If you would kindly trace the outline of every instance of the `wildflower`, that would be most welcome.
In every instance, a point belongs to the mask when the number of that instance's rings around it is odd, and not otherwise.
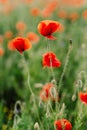
[[[16,49],[13,44],[13,40],[11,40],[9,41],[7,46],[9,50],[14,51],[12,50],[16,50]]]
[[[2,130],[6,130],[8,126],[5,124],[2,125]]]
[[[16,23],[16,29],[19,31],[24,31],[26,28],[26,24],[24,22],[20,21]]]
[[[73,21],[77,20],[79,18],[79,14],[77,12],[73,12],[69,15],[69,19]]]
[[[37,43],[39,41],[39,37],[36,33],[32,32],[28,32],[27,35],[28,40],[29,39],[32,44]]]
[[[3,110],[6,114],[8,112],[8,108],[6,107],[5,106]]]
[[[42,10],[41,15],[43,17],[48,17],[54,12],[58,5],[58,2],[55,0],[54,1],[46,3],[45,8]]]
[[[53,68],[57,67],[60,67],[61,66],[61,62],[56,58],[56,55],[52,52],[48,52],[44,54],[43,57],[42,63],[43,67],[55,67]]]
[[[37,121],[34,125],[34,129],[37,130],[41,129],[40,128],[38,123]]]
[[[61,10],[61,11],[58,12],[58,17],[64,19],[66,19],[68,15],[66,11]]]
[[[2,8],[4,9],[2,10],[5,15],[9,15],[14,9],[14,6],[11,4],[4,4],[6,5]]]
[[[2,44],[4,39],[3,40],[3,36],[1,34],[0,37],[0,44]]]
[[[85,92],[80,92],[79,95],[80,100],[87,105],[87,92],[83,93]]]
[[[8,120],[12,120],[13,116],[13,111],[11,110],[8,115]]]
[[[82,13],[83,18],[86,20],[87,20],[87,10],[84,10]]]
[[[45,101],[49,99],[52,99],[53,101],[58,100],[58,95],[54,85],[51,83],[46,83],[43,87],[40,93],[40,99],[43,101]]]
[[[31,10],[31,14],[34,16],[38,16],[40,14],[40,10],[37,8],[32,8]]]
[[[5,32],[4,36],[6,36],[4,37],[8,39],[12,38],[13,34],[12,31],[7,31],[8,32]]]
[[[3,56],[4,54],[4,49],[2,48],[0,48],[0,56]]]
[[[79,7],[82,6],[84,1],[82,0],[62,0],[62,3],[61,3],[64,7],[64,5],[69,6],[73,7],[71,6],[75,7]]]
[[[13,46],[21,53],[26,50],[31,48],[31,46],[32,46],[30,42],[27,38],[17,37],[13,39]]]
[[[53,36],[52,35],[54,32],[62,30],[61,29],[61,24],[59,22],[51,20],[45,20],[41,21],[38,25],[38,30],[40,34],[47,38],[51,40],[55,40],[56,38]]]
[[[66,119],[61,119],[54,122],[55,127],[56,125],[56,130],[71,130],[72,128],[72,126],[70,122]]]

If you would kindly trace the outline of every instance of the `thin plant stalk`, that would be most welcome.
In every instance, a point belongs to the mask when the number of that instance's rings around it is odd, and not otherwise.
[[[30,80],[30,73],[29,68],[24,55],[23,54],[23,58],[25,66],[25,67],[27,71],[28,81],[27,79],[28,83],[27,81],[28,85],[28,86],[30,93],[31,93],[34,104],[35,107],[37,112],[38,120],[39,118],[39,113],[37,105],[35,98],[35,95],[31,87]]]
[[[25,67],[25,68],[27,72],[28,79],[27,80],[28,88],[31,94],[34,95],[33,91],[31,87],[30,80],[30,73],[28,65],[25,58],[25,55],[23,55],[23,59]]]
[[[55,76],[52,66],[52,59],[50,59],[50,66],[51,64],[50,71],[52,76],[55,81]],[[48,41],[47,49],[48,53],[51,49],[49,40],[46,41]]]
[[[69,60],[70,54],[72,50],[72,46],[73,48],[72,44],[72,40],[69,41],[69,46],[67,55],[66,56],[65,63],[62,74],[61,74],[58,87],[58,93],[59,93],[62,85],[62,81],[67,68],[67,67]]]

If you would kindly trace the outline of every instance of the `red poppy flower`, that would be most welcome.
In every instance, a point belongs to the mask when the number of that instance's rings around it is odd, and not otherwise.
[[[55,0],[52,1],[47,3],[46,4],[44,9],[43,7],[43,10],[41,12],[41,16],[44,17],[48,17],[52,15],[52,14],[58,6],[58,2]]]
[[[62,5],[62,6],[66,6],[69,7],[67,6],[72,7],[79,7],[83,5],[84,1],[85,0],[63,0],[60,2]]]
[[[64,19],[66,19],[68,17],[68,13],[64,10],[65,11],[61,10],[59,11],[58,12],[58,17]]]
[[[55,40],[56,38],[53,36],[52,35],[54,32],[62,30],[61,29],[61,24],[59,22],[50,20],[43,20],[45,21],[41,21],[38,25],[38,30],[40,33],[42,35],[51,40]]]
[[[27,38],[18,37],[14,39],[13,40],[13,46],[21,53],[26,50],[31,48],[32,45],[31,44]]]
[[[42,65],[45,67],[55,67],[53,68],[57,67],[60,67],[61,66],[61,62],[57,59],[55,54],[52,52],[48,52],[43,55]]]
[[[26,24],[24,22],[20,21],[16,23],[16,29],[20,31],[24,31],[26,28]]]
[[[55,127],[56,125],[56,130],[71,130],[72,128],[72,126],[70,122],[66,119],[61,119],[54,122]]]
[[[84,10],[82,14],[83,17],[86,21],[87,19],[87,10]]]
[[[3,56],[4,54],[5,53],[3,48],[0,48],[0,56]]]
[[[40,14],[40,10],[37,8],[32,8],[31,10],[31,14],[34,16],[38,16]]]
[[[11,31],[6,31],[8,32],[5,32],[4,36],[6,36],[4,37],[8,39],[12,38],[13,34],[13,32]]]
[[[80,92],[79,95],[80,100],[87,105],[87,91],[86,93]]]
[[[43,101],[47,101],[48,99],[52,99],[54,101],[59,99],[57,92],[55,88],[54,84],[50,83],[46,83],[43,87],[40,93],[40,99]]]
[[[13,40],[11,40],[9,41],[7,46],[9,50],[13,51],[16,50],[16,49],[13,44]]]
[[[2,44],[4,39],[2,35],[0,35],[0,44]]]
[[[32,44],[37,43],[38,42],[40,38],[39,37],[36,33],[32,32],[28,32],[27,35],[28,40],[29,39]]]
[[[44,85],[41,92],[40,91],[40,96],[41,100],[46,101],[50,96],[50,91],[49,91],[52,86],[53,88],[53,84],[52,83],[48,83]]]
[[[79,18],[79,14],[77,12],[73,12],[69,15],[69,19],[72,21],[74,21],[78,19]]]

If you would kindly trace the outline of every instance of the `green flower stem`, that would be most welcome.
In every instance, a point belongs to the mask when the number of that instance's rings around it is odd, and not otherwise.
[[[69,47],[68,52],[66,56],[65,63],[62,74],[61,74],[58,87],[58,92],[59,94],[60,90],[62,83],[63,78],[66,71],[69,60],[70,54],[72,50],[73,46],[72,45],[72,40],[70,40],[69,43]]]
[[[28,87],[30,92],[32,96],[33,102],[37,112],[38,120],[39,118],[39,113],[36,101],[34,92],[33,91],[31,87],[30,80],[30,73],[28,65],[25,58],[25,55],[23,55],[24,64],[27,72],[28,78],[27,82],[28,80],[27,84],[28,82]]]
[[[31,94],[34,95],[34,94],[31,87],[30,80],[30,73],[29,68],[26,61],[25,56],[24,54],[23,57],[23,58],[26,71],[27,71],[28,78],[27,82],[28,80],[27,84],[28,82],[28,87]]]
[[[50,65],[51,65],[50,69],[50,73],[53,79],[55,80],[55,76],[52,65],[52,59],[50,59]],[[51,52],[51,50],[50,43],[51,45],[50,40],[47,40],[48,44],[47,45],[47,51],[50,52]]]

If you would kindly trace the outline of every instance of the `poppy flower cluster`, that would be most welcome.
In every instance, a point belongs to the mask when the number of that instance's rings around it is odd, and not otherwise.
[[[40,34],[47,38],[51,40],[55,40],[56,39],[52,34],[57,31],[60,31],[62,27],[62,26],[59,22],[51,20],[45,20],[41,21],[38,25],[38,30]]]
[[[50,83],[46,83],[43,87],[40,93],[40,99],[43,101],[47,101],[48,99],[52,99],[54,101],[59,99],[58,96],[57,92],[55,88],[54,84]]]
[[[84,1],[85,0],[63,0],[59,2],[61,3],[59,4],[62,4],[64,6],[68,6],[71,7],[69,6],[74,7],[79,7],[83,5]]]
[[[80,100],[87,105],[87,92],[80,92],[79,95]]]
[[[26,50],[31,48],[32,46],[30,42],[27,38],[19,37],[17,37],[12,40],[12,41],[14,48],[15,48],[21,53]]]
[[[47,67],[58,68],[61,66],[61,62],[57,59],[56,55],[52,52],[48,52],[43,55],[42,63],[43,67]]]
[[[72,126],[70,122],[66,119],[60,119],[54,122],[55,127],[56,125],[56,130],[71,130],[72,128]]]

